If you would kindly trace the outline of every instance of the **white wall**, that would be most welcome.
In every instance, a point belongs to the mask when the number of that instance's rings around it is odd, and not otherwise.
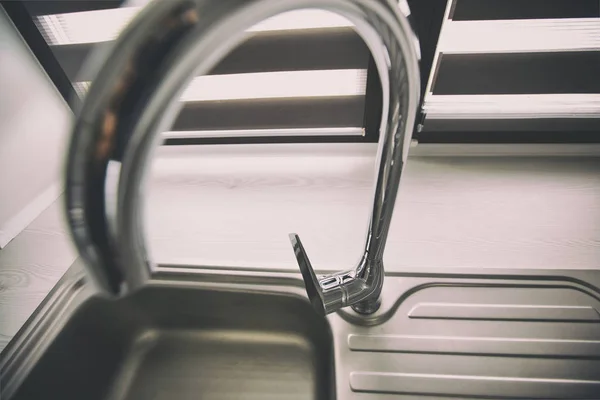
[[[2,8],[0,6],[0,249],[33,220],[42,211],[56,199],[62,190],[62,170],[66,144],[72,120],[71,112],[35,58]]]

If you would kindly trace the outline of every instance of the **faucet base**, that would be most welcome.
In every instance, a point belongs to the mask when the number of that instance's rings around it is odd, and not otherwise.
[[[374,313],[380,308],[381,304],[381,296],[376,296],[378,298],[365,300],[354,304],[350,307],[357,313],[363,315],[369,315]]]

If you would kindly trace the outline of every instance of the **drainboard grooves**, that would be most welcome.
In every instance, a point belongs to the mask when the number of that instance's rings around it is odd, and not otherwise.
[[[351,372],[350,377],[350,388],[356,392],[451,396],[464,397],[522,398],[535,399],[593,399],[598,398],[600,391],[600,381],[556,379],[540,379],[509,377],[470,376],[398,373],[368,372]]]
[[[600,357],[600,341],[592,340],[572,340],[550,339],[519,338],[483,337],[420,336],[416,335],[366,335],[352,334],[347,337],[350,350],[356,351],[375,352],[438,353],[486,355],[553,357],[592,358]]]
[[[468,279],[456,278],[456,283],[416,280],[422,288],[407,295],[406,288],[410,286],[410,277],[387,277],[383,304],[396,305],[387,318],[372,326],[350,325],[337,316],[331,319],[339,348],[339,362],[336,367],[345,383],[338,386],[338,398],[359,398],[369,400],[398,398],[416,400],[425,399],[557,399],[600,400],[600,313],[600,302],[596,297],[557,282],[548,287],[520,287],[513,282],[492,282],[469,286]]]
[[[564,306],[530,305],[492,304],[464,304],[442,303],[418,303],[408,313],[409,318],[438,319],[481,320],[543,321],[554,322],[600,322],[600,315],[595,308],[588,306]]]

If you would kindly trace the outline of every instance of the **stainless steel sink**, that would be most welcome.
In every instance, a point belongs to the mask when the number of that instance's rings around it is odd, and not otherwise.
[[[318,316],[311,306],[300,275],[296,272],[257,270],[194,268],[166,266],[147,286],[118,300],[102,299],[86,280],[79,264],[74,267],[0,355],[0,398],[9,400],[86,399],[144,400],[231,399],[438,399],[599,399],[600,387],[600,270],[470,270],[414,272],[387,275],[379,311],[367,317],[347,308],[325,317]]]
[[[154,399],[312,399],[333,398],[334,382],[332,337],[327,320],[318,316],[304,297],[301,280],[267,280],[260,284],[249,284],[249,279],[229,275],[226,289],[213,279],[212,283],[178,282],[158,279],[148,286],[123,299],[111,300],[80,294],[71,316],[62,316],[65,322],[15,394],[13,399]],[[54,317],[48,326],[58,321]],[[37,345],[45,345],[43,338]]]

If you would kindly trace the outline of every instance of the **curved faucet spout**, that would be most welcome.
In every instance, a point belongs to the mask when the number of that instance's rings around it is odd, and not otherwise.
[[[133,20],[114,43],[109,53],[100,51],[105,60],[96,73],[77,118],[71,141],[67,163],[66,196],[67,217],[77,247],[93,280],[103,294],[121,296],[142,286],[156,270],[147,252],[141,213],[149,162],[161,139],[161,134],[171,127],[181,107],[180,96],[194,77],[208,74],[236,47],[246,39],[248,29],[272,16],[297,9],[324,9],[348,18],[370,49],[382,83],[383,108],[373,211],[363,257],[356,269],[317,279],[297,235],[292,240],[312,302],[319,311],[326,313],[351,304],[358,312],[369,313],[376,310],[383,280],[382,257],[401,172],[410,141],[419,99],[418,43],[407,18],[409,11],[405,0],[312,0],[170,0],[150,2]],[[116,181],[116,207],[107,200],[107,183],[109,179]],[[99,56],[92,59],[98,65]]]

